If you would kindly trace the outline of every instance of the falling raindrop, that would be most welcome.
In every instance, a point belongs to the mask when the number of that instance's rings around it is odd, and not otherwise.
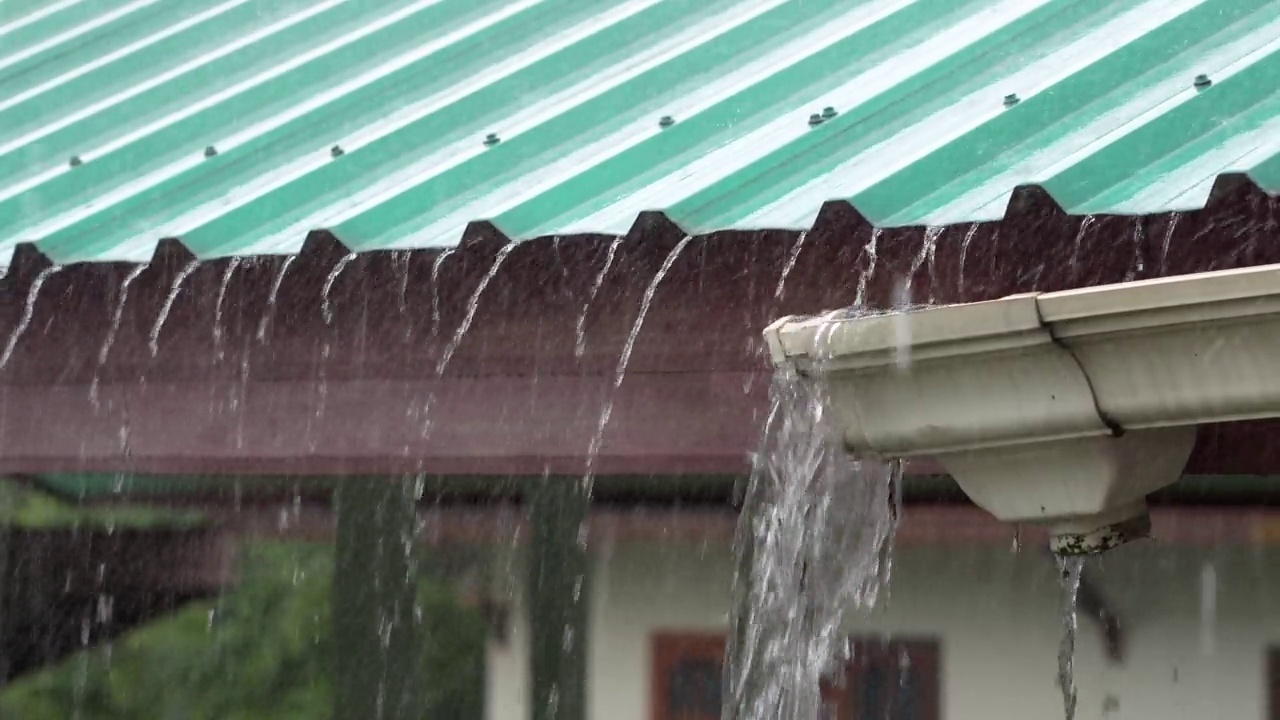
[[[149,345],[151,354],[154,358],[158,352],[158,346],[160,334],[187,277],[195,271],[199,264],[199,260],[193,259],[186,264],[175,278],[169,293],[151,330],[149,338]]]
[[[331,324],[333,317],[330,293],[337,279],[345,269],[356,257],[357,253],[351,252],[341,258],[330,271],[322,287],[321,296],[322,303],[321,308],[323,317],[326,325]]]
[[[284,260],[279,268],[273,281],[269,292],[266,311],[260,321],[257,333],[257,339],[261,342],[265,342],[267,328],[276,308],[278,295],[286,274],[297,255],[289,255]]]
[[[62,269],[60,265],[52,265],[40,271],[34,279],[28,291],[20,321],[11,334],[3,354],[0,358],[0,369],[6,367],[15,349],[18,342],[27,329],[33,317],[36,302],[41,288],[48,278]]]
[[[793,246],[786,262],[781,272],[774,294],[775,300],[781,300],[784,292],[787,279],[794,267],[802,250],[808,234],[807,230],[800,232],[796,241]]]
[[[577,321],[575,330],[576,334],[575,357],[581,358],[585,351],[585,325],[589,310],[597,295],[614,261],[615,256],[624,239],[624,236],[616,236],[609,246],[604,264],[596,276],[591,287],[582,312]]]

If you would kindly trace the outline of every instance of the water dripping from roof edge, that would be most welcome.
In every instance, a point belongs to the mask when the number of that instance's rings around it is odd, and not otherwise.
[[[854,306],[860,308],[865,305],[867,284],[869,280],[875,273],[878,256],[878,241],[882,232],[881,228],[873,228],[867,243],[863,247],[862,253],[868,256],[868,265],[864,272],[860,273],[855,291]]]
[[[785,285],[789,275],[796,264],[808,235],[808,231],[806,230],[801,232],[793,246],[786,262],[782,269],[774,294],[775,300],[781,300],[785,291]]]
[[[357,257],[357,253],[351,252],[342,257],[331,269],[326,278],[321,291],[321,305],[322,315],[326,325],[332,324],[333,315],[331,301],[331,291],[336,281],[350,263]]]
[[[920,250],[914,258],[905,279],[904,298],[899,298],[898,305],[900,307],[913,303],[912,288],[916,274],[924,267],[927,261],[931,273],[934,265],[938,240],[945,228],[936,226],[931,226],[926,228],[923,234]],[[930,287],[929,303],[932,303],[932,288]]]
[[[1073,284],[1077,281],[1079,274],[1080,253],[1083,239],[1087,231],[1095,223],[1095,217],[1091,214],[1085,216],[1081,222],[1074,239],[1073,247],[1069,262],[1071,273],[1070,277]]]
[[[409,282],[410,268],[410,263],[412,255],[412,251],[408,250],[401,250],[392,252],[392,258],[393,266],[399,270],[401,275],[398,296],[399,301],[398,306],[401,315],[406,315],[408,310],[406,297]]]
[[[957,283],[959,291],[963,293],[965,287],[964,276],[968,253],[972,241],[979,227],[979,223],[976,222],[971,224],[962,241],[958,267],[958,278]]]
[[[441,324],[441,315],[439,285],[440,272],[445,261],[454,254],[456,248],[447,248],[438,255],[433,262],[430,275],[430,280],[432,292],[431,314],[432,322],[430,337],[433,342],[438,337]]]
[[[603,437],[612,413],[617,392],[623,381],[637,339],[643,326],[658,287],[682,252],[692,240],[692,236],[686,235],[671,250],[645,290],[637,316],[631,328],[616,366],[611,391],[599,417],[596,429],[588,446],[586,468],[582,482],[585,489],[589,494],[593,484],[595,463],[603,442]]]
[[[574,353],[576,358],[581,358],[585,351],[586,346],[585,339],[585,324],[590,309],[614,261],[617,251],[624,240],[624,236],[616,236],[610,244],[604,264],[596,276],[590,289],[586,302],[576,324],[575,331],[576,338]]]
[[[257,338],[261,344],[266,342],[266,332],[275,312],[279,292],[286,274],[298,255],[289,255],[284,259],[273,280],[268,296],[267,305],[257,331]]]
[[[33,280],[32,284],[28,291],[20,321],[11,334],[3,353],[0,357],[0,369],[6,367],[13,354],[17,344],[27,329],[33,317],[36,302],[43,285],[47,279],[61,270],[63,266],[57,265],[52,265],[41,270]]]
[[[1058,557],[1058,563],[1063,596],[1062,620],[1063,624],[1063,636],[1059,648],[1057,681],[1062,692],[1065,720],[1075,720],[1078,696],[1074,678],[1074,662],[1075,646],[1078,627],[1077,601],[1085,559],[1084,556]]]
[[[176,276],[159,314],[149,334],[149,346],[152,357],[158,355],[159,343],[159,337],[186,279],[196,270],[200,263],[198,259],[192,259],[184,266]]]
[[[500,248],[486,274],[480,279],[469,298],[462,319],[450,340],[443,350],[435,368],[435,380],[440,380],[473,322],[481,299],[485,290],[501,268],[505,260],[515,247],[515,243],[507,243]],[[440,267],[444,258],[454,250],[450,249],[442,252],[433,265],[432,274],[433,300],[433,316],[432,341],[437,337],[439,323],[438,280]],[[435,398],[435,386],[429,392],[427,398],[419,410],[423,437],[430,432],[431,422],[430,415]]]
[[[99,350],[93,377],[90,384],[89,393],[89,398],[95,410],[99,409],[100,398],[99,396],[100,374],[108,358],[115,341],[122,319],[123,314],[129,295],[130,285],[149,267],[143,263],[133,267],[123,280],[120,288],[107,333]]]
[[[1159,271],[1162,276],[1167,272],[1167,261],[1172,239],[1180,218],[1181,214],[1177,212],[1170,213],[1169,221],[1162,242]]]
[[[1143,253],[1144,241],[1144,223],[1142,218],[1135,216],[1132,222],[1133,226],[1132,230],[1133,260],[1124,277],[1124,282],[1131,282],[1145,270],[1145,259]]]
[[[215,313],[213,329],[213,335],[215,358],[220,361],[224,357],[223,342],[223,322],[222,322],[225,299],[232,278],[242,260],[237,256],[229,260],[221,279],[215,305]]]
[[[893,536],[900,514],[901,465],[867,457],[849,457],[831,425],[830,400],[820,369],[829,353],[825,348],[833,322],[819,330],[814,353],[817,373],[804,378],[785,368],[776,372],[770,391],[771,403],[753,465],[735,539],[736,563],[730,645],[726,673],[725,716],[740,720],[816,717],[820,706],[820,680],[850,658],[843,627],[849,610],[871,608],[888,585],[892,568]],[[833,320],[850,313],[846,310],[827,315]]]
[[[480,300],[486,288],[499,271],[503,263],[515,246],[513,243],[508,243],[499,250],[492,264],[489,269],[479,282],[469,298],[463,318],[450,341],[446,346],[436,366],[436,373],[438,377],[443,375],[458,347],[468,331],[473,321],[479,305]]]

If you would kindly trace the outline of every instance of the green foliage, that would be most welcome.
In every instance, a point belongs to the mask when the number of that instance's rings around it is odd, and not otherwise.
[[[46,529],[69,527],[98,528],[102,527],[141,528],[167,527],[186,528],[204,524],[204,519],[200,513],[142,506],[114,505],[109,506],[75,505],[49,494],[28,488],[11,481],[0,480],[0,523],[21,528]]]
[[[308,720],[329,717],[332,711],[332,665],[335,651],[331,633],[330,596],[333,580],[333,547],[290,544],[259,544],[243,550],[239,585],[215,601],[195,603],[116,640],[111,647],[100,647],[80,654],[61,664],[15,682],[0,697],[0,715],[9,720],[62,720],[66,718],[116,718],[134,720]],[[478,718],[482,715],[485,624],[477,613],[460,605],[447,584],[437,577],[420,579],[418,597],[423,627],[423,689],[427,718]]]

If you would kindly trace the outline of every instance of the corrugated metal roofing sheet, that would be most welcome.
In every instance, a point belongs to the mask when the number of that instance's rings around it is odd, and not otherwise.
[[[1137,213],[1198,208],[1220,172],[1246,172],[1268,191],[1280,190],[1280,3],[1275,0],[229,0],[0,0],[0,249],[31,240],[56,262],[148,259],[160,238],[179,237],[198,257],[295,252],[311,229],[327,228],[354,249],[445,246],[457,243],[469,221],[488,220],[514,239],[585,232],[625,233],[641,210],[660,210],[692,234],[726,228],[805,228],[826,200],[846,199],[878,226],[927,225],[999,218],[1015,185],[1039,183],[1071,213]]]

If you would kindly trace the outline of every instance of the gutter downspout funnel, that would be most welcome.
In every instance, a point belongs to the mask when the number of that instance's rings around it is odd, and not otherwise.
[[[974,502],[1005,522],[1047,524],[1054,551],[1067,555],[1100,552],[1150,532],[1144,496],[1177,480],[1193,447],[1197,424],[1280,416],[1280,266],[1268,266],[1052,293],[1016,295],[994,301],[843,318],[781,318],[764,331],[774,365],[824,377],[844,443],[851,452],[898,458],[931,456],[942,464]],[[910,364],[900,364],[899,337],[911,338]]]

